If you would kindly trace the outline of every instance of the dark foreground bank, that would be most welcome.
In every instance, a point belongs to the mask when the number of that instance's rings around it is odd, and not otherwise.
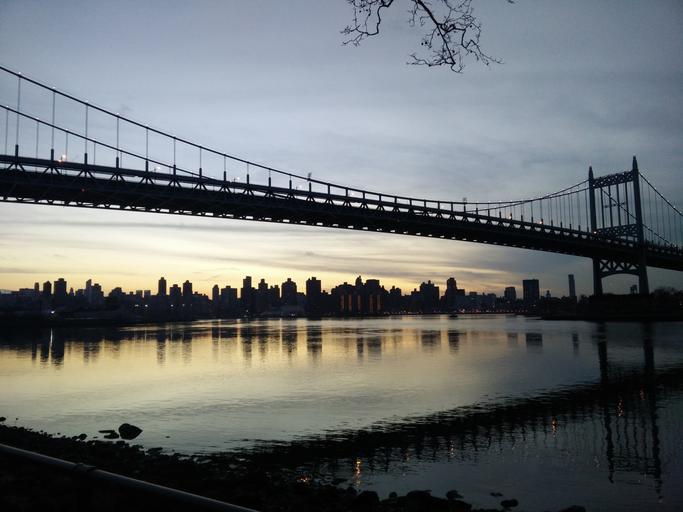
[[[285,467],[277,456],[271,463],[267,457],[247,458],[236,455],[196,456],[165,455],[155,449],[143,450],[139,445],[130,445],[123,441],[111,442],[55,437],[23,428],[0,425],[0,443],[95,467],[130,477],[174,488],[261,511],[340,511],[371,512],[466,511],[475,510],[453,490],[446,499],[433,496],[427,491],[415,491],[381,500],[372,491],[358,492],[351,488],[340,488],[328,483],[322,483],[313,478],[304,478],[293,469]],[[0,511],[128,510],[188,510],[188,506],[181,506],[139,493],[89,485],[81,479],[20,459],[1,456],[0,461]],[[523,510],[524,506],[502,496],[500,510]],[[584,508],[572,507],[564,511],[580,512]]]

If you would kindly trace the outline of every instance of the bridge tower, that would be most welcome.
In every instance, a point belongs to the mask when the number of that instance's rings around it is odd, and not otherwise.
[[[612,238],[621,238],[637,241],[637,257],[635,263],[593,257],[594,295],[599,296],[603,294],[602,279],[615,274],[630,274],[638,276],[639,281],[638,292],[644,295],[649,294],[646,254],[640,185],[640,176],[636,158],[634,155],[631,170],[594,178],[592,167],[589,167],[589,197],[591,229],[593,233]]]

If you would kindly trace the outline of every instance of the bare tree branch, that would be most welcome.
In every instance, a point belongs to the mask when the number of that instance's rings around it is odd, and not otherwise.
[[[410,4],[408,22],[411,27],[418,26],[426,30],[421,39],[420,45],[422,50],[411,54],[409,64],[430,66],[447,66],[456,73],[461,73],[465,67],[464,58],[471,57],[487,66],[493,63],[501,63],[501,59],[485,54],[480,45],[482,24],[475,16],[471,0],[403,0]],[[346,0],[353,8],[353,21],[341,32],[349,38],[343,43],[357,46],[365,39],[379,34],[382,17],[382,11],[393,6],[396,0]],[[506,0],[512,4],[513,0]]]

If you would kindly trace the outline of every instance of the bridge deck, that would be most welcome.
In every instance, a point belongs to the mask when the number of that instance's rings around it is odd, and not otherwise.
[[[228,218],[390,233],[475,242],[637,263],[636,241],[612,238],[577,229],[453,210],[451,205],[388,197],[372,198],[219,180],[211,178],[30,158],[0,155],[0,197],[2,201],[138,211]],[[683,254],[676,248],[653,245],[646,246],[648,265],[673,270],[683,270]]]

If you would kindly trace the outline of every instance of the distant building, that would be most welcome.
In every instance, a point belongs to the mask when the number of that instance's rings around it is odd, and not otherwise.
[[[56,305],[63,305],[66,301],[68,297],[67,290],[67,282],[63,278],[59,278],[54,284],[53,291],[54,301]]]
[[[278,285],[272,285],[268,290],[268,303],[271,308],[278,308],[281,303],[281,298],[280,289]]]
[[[162,297],[166,296],[167,292],[167,282],[165,278],[161,277],[158,282],[158,291],[157,295],[161,297]]]
[[[104,294],[101,285],[98,283],[96,283],[91,286],[90,293],[90,304],[94,307],[102,307],[104,304]]]
[[[444,294],[443,299],[444,310],[449,311],[454,311],[457,307],[457,296],[458,292],[456,279],[452,277],[446,280],[446,289]]]
[[[306,282],[306,311],[308,315],[315,316],[322,314],[322,290],[321,281],[315,277],[311,277]]]
[[[243,284],[240,293],[240,299],[242,310],[249,311],[253,310],[254,302],[254,290],[252,286],[252,276],[246,276],[243,280]]]
[[[229,286],[225,286],[221,291],[220,296],[220,312],[229,315],[236,315],[239,309],[239,305],[237,293],[237,289]]]
[[[388,310],[394,313],[402,312],[405,308],[403,299],[402,290],[394,286],[392,286],[388,293],[387,306]]]
[[[369,279],[365,282],[363,297],[363,313],[366,314],[375,315],[381,313],[384,307],[382,297],[385,290],[381,287],[379,279]]]
[[[422,283],[419,290],[421,306],[421,312],[432,312],[438,310],[439,300],[439,287],[435,286],[430,280]]]
[[[527,280],[523,280],[523,298],[524,302],[529,303],[534,303],[540,301],[540,287],[538,279],[529,279]]]
[[[188,300],[192,298],[192,283],[188,280],[183,283],[183,299],[184,299]]]
[[[282,301],[283,305],[290,306],[297,306],[297,286],[295,282],[290,279],[292,278],[287,278],[287,281],[282,283],[281,289],[282,291]]]
[[[332,299],[335,304],[334,311],[342,315],[348,315],[356,313],[354,297],[355,291],[354,286],[346,282],[342,283],[344,284],[339,285],[332,289]]]
[[[512,286],[508,287],[506,287],[504,291],[504,296],[505,300],[509,302],[513,302],[516,301],[517,297],[516,292],[516,288]]]
[[[174,307],[178,307],[181,301],[182,293],[181,294],[181,289],[177,284],[173,284],[170,289],[169,294],[170,300],[171,298],[171,303]]]
[[[576,296],[575,279],[573,274],[569,274],[568,277],[569,297],[575,300]]]
[[[43,296],[47,298],[51,297],[52,295],[52,283],[49,281],[47,281],[43,283],[42,292]]]

